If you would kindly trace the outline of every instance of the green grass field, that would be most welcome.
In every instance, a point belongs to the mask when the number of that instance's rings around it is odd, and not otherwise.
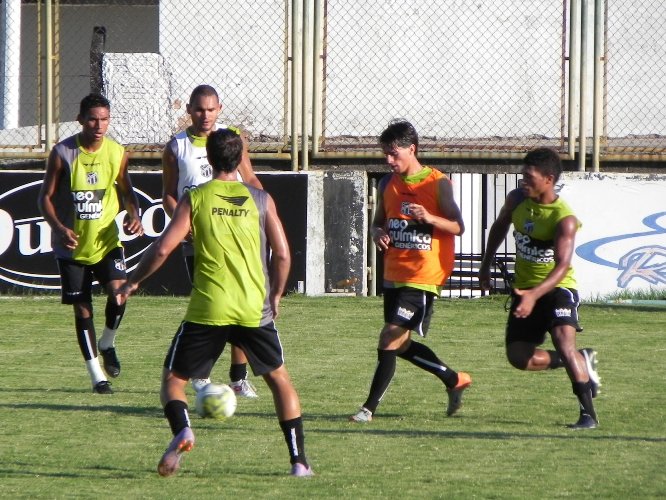
[[[445,417],[446,394],[438,379],[400,360],[392,386],[371,425],[350,424],[346,418],[364,402],[376,361],[376,338],[382,323],[381,298],[311,298],[295,295],[285,298],[278,323],[288,367],[301,398],[306,429],[306,450],[317,476],[309,479],[290,478],[287,450],[275,418],[270,393],[261,379],[253,378],[261,397],[257,400],[240,400],[236,415],[224,422],[192,418],[198,444],[184,457],[180,473],[171,479],[157,476],[156,465],[171,436],[159,404],[159,378],[166,349],[186,307],[187,298],[132,297],[116,343],[123,370],[111,396],[93,395],[74,334],[71,308],[60,305],[58,296],[0,297],[2,320],[0,340],[0,477],[3,498],[317,498],[666,498],[665,344],[666,318],[663,310],[585,305],[580,309],[584,330],[578,344],[598,349],[603,388],[595,403],[601,424],[597,430],[575,432],[564,427],[578,418],[577,403],[564,370],[528,373],[511,368],[503,356],[504,298],[438,300],[427,343],[453,368],[470,372],[474,382],[458,415]],[[212,375],[215,380],[227,382],[228,356],[226,352]],[[103,322],[103,298],[95,300],[98,330]]]

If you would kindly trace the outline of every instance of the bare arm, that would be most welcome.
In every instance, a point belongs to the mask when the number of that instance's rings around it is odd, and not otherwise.
[[[119,304],[124,303],[127,299],[139,286],[142,282],[160,268],[174,249],[179,245],[182,240],[190,231],[190,223],[191,205],[189,196],[184,196],[176,207],[172,220],[157,240],[153,242],[143,255],[139,263],[125,284],[115,291],[116,299]]]
[[[575,237],[578,227],[578,222],[575,216],[571,215],[559,220],[556,230],[554,245],[554,258],[555,266],[544,280],[538,285],[533,288],[526,290],[514,290],[517,295],[521,296],[521,301],[513,314],[517,317],[523,318],[530,315],[537,300],[544,295],[555,288],[563,280],[571,265],[571,261],[574,249]]]
[[[458,236],[462,235],[465,230],[461,212],[454,199],[450,179],[446,178],[439,181],[439,206],[441,211],[444,216],[442,217],[432,214],[421,205],[416,203],[410,204],[410,212],[416,220],[429,224],[442,231],[448,232]]]
[[[495,257],[497,251],[500,245],[507,235],[512,223],[512,213],[518,202],[519,195],[519,191],[513,190],[507,197],[496,219],[493,223],[490,229],[486,245],[486,249],[479,270],[479,279],[480,285],[483,290],[490,290],[490,269]]]
[[[241,161],[238,167],[238,170],[244,182],[258,189],[263,189],[263,186],[257,177],[252,166],[249,155],[249,150],[248,135],[246,131],[241,131],[241,135],[243,142],[243,148]]]
[[[168,142],[163,152],[162,157],[162,203],[165,211],[170,218],[173,216],[178,199],[178,190],[179,174],[177,160],[171,148],[171,142]]]
[[[277,318],[279,311],[279,304],[285,289],[290,269],[291,261],[290,251],[284,230],[281,222],[278,216],[275,204],[269,194],[268,199],[265,231],[271,250],[271,257],[269,273],[270,285],[271,285],[269,299],[273,313],[274,318]]]
[[[377,204],[375,213],[371,227],[371,232],[372,240],[380,251],[384,251],[387,250],[390,244],[390,237],[386,232],[385,228],[386,222],[386,217],[383,200],[383,196],[380,194],[380,190],[378,188],[377,195]]]
[[[144,233],[139,212],[139,204],[131,182],[127,167],[128,165],[128,154],[125,153],[121,162],[120,169],[116,180],[119,191],[122,198],[124,208],[127,211],[129,220],[124,225],[131,234],[140,236]]]
[[[54,149],[50,153],[47,164],[45,175],[38,199],[38,206],[42,215],[56,237],[61,239],[62,243],[67,249],[72,250],[78,245],[78,236],[72,229],[65,226],[58,218],[53,200],[58,184],[63,173],[63,167],[61,158]]]

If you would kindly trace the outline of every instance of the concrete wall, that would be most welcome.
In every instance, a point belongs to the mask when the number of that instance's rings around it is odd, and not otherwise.
[[[368,261],[368,203],[367,198],[368,184],[366,175],[360,172],[351,172],[337,173],[331,172],[325,174],[323,199],[325,208],[324,223],[325,246],[324,253],[326,276],[325,291],[331,293],[347,293],[366,296],[368,288],[367,281]]]
[[[76,120],[80,99],[90,92],[90,48],[94,26],[104,26],[107,30],[106,50],[110,52],[132,53],[159,52],[158,6],[97,5],[91,6],[61,4],[60,13],[60,28],[61,42],[57,56],[60,66],[59,76],[61,85],[60,104],[60,121]],[[39,64],[37,47],[38,33],[37,7],[33,4],[22,5],[20,108],[19,126],[31,126],[37,123],[37,79]]]
[[[282,1],[250,0],[238,3],[215,0],[197,0],[196,9],[177,0],[161,0],[159,7],[159,51],[173,70],[174,100],[187,101],[194,86],[204,83],[214,86],[220,94],[224,107],[224,118],[227,122],[242,125],[249,130],[272,136],[281,135],[286,124],[284,114],[286,81],[285,76],[285,5]],[[209,19],[202,19],[202,13],[208,13]]]

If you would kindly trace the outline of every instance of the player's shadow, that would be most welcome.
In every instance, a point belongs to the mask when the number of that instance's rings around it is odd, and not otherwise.
[[[122,415],[131,415],[154,418],[157,417],[163,418],[163,412],[160,406],[152,406],[148,407],[115,405],[105,404],[106,405],[93,404],[93,402],[89,405],[64,404],[40,403],[4,403],[0,404],[0,408],[17,410],[44,411],[57,411],[76,412],[80,411],[91,412],[107,412],[116,413]]]
[[[37,387],[25,388],[6,388],[0,388],[0,393],[34,393],[54,395],[59,393],[68,394],[74,394],[89,395],[94,397],[107,398],[113,398],[115,395],[97,395],[93,393],[91,389],[83,389],[79,387],[75,388],[60,387],[56,389],[46,389]],[[118,395],[127,394],[139,394],[154,395],[158,401],[160,388],[158,384],[154,389],[129,389],[125,388],[119,389],[114,389],[114,394]]]
[[[441,438],[457,438],[499,440],[520,439],[588,439],[604,441],[666,443],[666,437],[611,435],[603,434],[603,429],[587,430],[574,430],[568,428],[567,423],[561,422],[553,422],[553,428],[557,429],[553,434],[506,431],[476,431],[442,430],[433,431],[418,429],[377,428],[383,423],[374,422],[366,424],[350,422],[349,415],[331,414],[321,414],[305,413],[304,417],[307,433],[332,434],[372,434],[391,437],[406,436],[418,438],[426,437]],[[531,426],[531,422],[514,420],[500,420],[495,419],[481,421],[490,425],[502,425],[524,428]],[[248,417],[271,420],[275,419],[275,414],[271,412],[236,412],[234,419]],[[381,420],[404,420],[405,416],[400,414],[382,413]],[[204,419],[198,425],[208,427],[207,423],[214,427],[219,425],[219,421]],[[454,421],[463,417],[453,416],[445,419]],[[237,427],[246,427],[239,423]],[[565,433],[559,435],[560,430]],[[329,425],[336,424],[335,428]]]
[[[418,429],[380,429],[371,427],[377,423],[360,424],[348,421],[348,416],[336,416],[332,418],[322,415],[318,416],[308,415],[307,433],[334,434],[366,434],[390,437],[406,436],[418,438],[451,438],[474,439],[502,440],[519,439],[533,439],[537,440],[548,439],[590,439],[596,441],[639,442],[666,443],[666,437],[640,436],[619,435],[615,434],[611,435],[603,434],[601,429],[587,430],[577,430],[569,429],[565,423],[553,423],[553,426],[566,432],[565,434],[555,434],[503,431],[477,431],[439,430],[435,431]],[[319,428],[316,424],[317,420],[325,420],[337,422],[344,421],[349,425],[345,428]],[[382,418],[401,418],[397,415],[382,414]],[[513,425],[520,424],[524,427],[530,424],[526,422],[512,422]],[[508,423],[494,421],[493,423]]]
[[[96,480],[100,480],[100,473],[108,473],[108,479],[145,479],[147,473],[154,474],[154,469],[137,470],[133,470],[125,468],[96,465],[79,468],[79,472],[69,472],[61,470],[55,471],[45,471],[43,463],[12,462],[13,468],[6,466],[0,468],[0,475],[3,477],[19,477],[23,476],[34,479],[35,477],[44,478],[71,478],[75,479],[88,478]]]

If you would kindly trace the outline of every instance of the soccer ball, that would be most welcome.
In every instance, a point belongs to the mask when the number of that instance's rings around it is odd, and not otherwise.
[[[232,416],[235,412],[237,404],[236,396],[232,388],[225,384],[218,384],[210,383],[197,392],[195,406],[197,414],[203,418],[207,418],[224,419]]]

